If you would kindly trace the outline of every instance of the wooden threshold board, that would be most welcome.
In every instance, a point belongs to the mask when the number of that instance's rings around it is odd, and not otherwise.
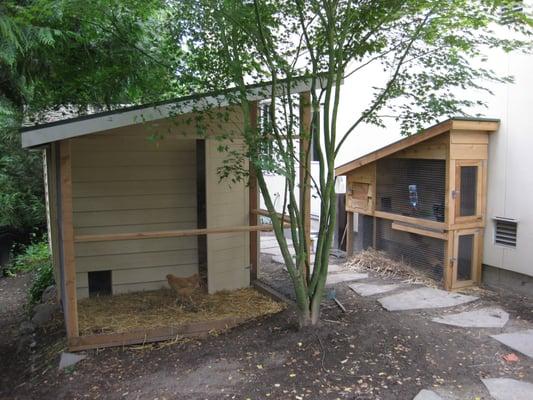
[[[118,333],[109,333],[88,335],[68,338],[68,347],[70,351],[79,351],[91,349],[122,346],[128,345],[152,343],[161,341],[176,340],[184,338],[201,337],[208,335],[211,331],[226,330],[233,328],[246,321],[244,318],[227,318],[222,320],[191,323],[175,327],[163,327],[148,329],[142,329],[128,332]]]

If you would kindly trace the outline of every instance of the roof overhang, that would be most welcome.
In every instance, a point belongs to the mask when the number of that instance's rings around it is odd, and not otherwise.
[[[452,130],[476,131],[495,132],[499,127],[500,123],[500,119],[476,118],[465,118],[457,117],[446,120],[431,127],[419,133],[407,137],[340,166],[335,169],[335,176],[344,175],[358,168],[382,158],[386,157],[404,149]]]
[[[199,112],[218,107],[223,107],[239,103],[235,100],[238,92],[234,89],[230,89],[220,92],[194,95],[152,104],[124,108],[45,124],[33,126],[21,129],[22,135],[22,148],[30,148],[57,141],[81,136],[150,121],[154,121],[192,112]],[[247,100],[256,101],[270,98],[274,89],[275,96],[280,96],[305,92],[311,89],[311,78],[308,79],[296,79],[290,85],[289,91],[287,81],[282,81],[273,88],[271,83],[263,83],[247,86]],[[325,87],[325,78],[317,78],[317,89]]]

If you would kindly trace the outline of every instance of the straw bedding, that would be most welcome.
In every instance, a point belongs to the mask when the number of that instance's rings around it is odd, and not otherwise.
[[[166,289],[90,298],[79,301],[78,308],[80,334],[84,335],[93,334],[126,332],[145,328],[174,327],[188,323],[220,320],[228,318],[240,318],[248,320],[282,311],[285,307],[283,303],[276,302],[253,289],[248,288],[232,291],[224,291],[209,295],[202,292],[194,293],[191,305],[184,305],[176,302],[176,294],[171,289]]]
[[[356,254],[346,262],[346,267],[353,270],[360,271],[371,271],[383,277],[400,279],[407,283],[424,284],[428,286],[434,287],[438,286],[437,282],[418,270],[403,262],[394,260],[387,256],[386,252],[370,248]]]

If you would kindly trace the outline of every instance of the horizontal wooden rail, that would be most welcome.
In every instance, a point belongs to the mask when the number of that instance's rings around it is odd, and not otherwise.
[[[269,217],[270,219],[270,214],[268,210],[262,209],[255,209],[250,212],[255,215]],[[284,226],[285,227],[290,227],[289,217],[288,215],[284,215],[280,213],[276,213],[279,219],[283,218]]]
[[[411,233],[434,238],[443,240],[447,240],[448,236],[447,233],[443,232],[434,231],[410,225],[406,225],[396,222],[392,222],[392,229],[405,232]]]
[[[88,235],[80,235],[75,237],[75,242],[95,242],[102,241],[125,240],[130,240],[150,238],[190,237],[191,236],[196,236],[214,234],[234,233],[241,232],[264,231],[271,231],[273,227],[269,224],[260,224],[262,225],[250,226],[237,226],[233,227],[211,228],[180,230],[159,231],[127,233]]]
[[[441,222],[419,218],[412,217],[386,212],[376,210],[374,213],[374,216],[380,218],[407,223],[415,225],[418,225],[422,227],[436,229],[441,230],[445,230],[448,228],[444,222]]]

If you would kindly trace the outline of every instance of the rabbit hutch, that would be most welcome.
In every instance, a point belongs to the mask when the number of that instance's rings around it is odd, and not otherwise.
[[[445,288],[451,290],[476,284],[480,282],[483,237],[486,220],[487,166],[489,135],[498,129],[500,121],[487,119],[450,119],[420,133],[408,137],[336,168],[336,176],[346,176],[345,209],[347,213],[346,241],[348,255],[369,248],[383,251],[391,258],[402,262],[437,281]]]
[[[242,148],[243,114],[239,104],[230,104],[225,93],[185,97],[169,102],[126,108],[25,127],[22,132],[22,147],[44,151],[49,230],[58,297],[62,305],[69,349],[74,350],[151,342],[201,334],[234,326],[243,320],[281,310],[280,304],[249,287],[256,278],[259,261],[259,232],[271,230],[271,225],[258,223],[258,217],[266,212],[259,209],[259,192],[251,170],[249,182],[229,182],[219,179],[219,171],[231,151]],[[183,315],[169,286],[186,282],[191,278],[207,293]],[[271,97],[269,85],[249,86],[248,95],[251,102],[251,124],[257,124],[258,102]],[[292,95],[300,97],[301,116],[310,120],[308,83],[303,81],[293,86]],[[182,317],[178,325],[174,320],[181,311]]]

